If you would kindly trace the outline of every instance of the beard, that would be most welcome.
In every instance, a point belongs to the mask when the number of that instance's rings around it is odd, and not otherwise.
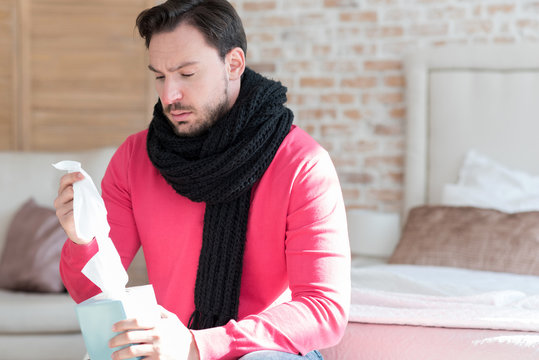
[[[183,137],[196,137],[204,134],[222,117],[229,111],[228,91],[226,86],[225,86],[221,96],[212,103],[203,105],[200,109],[190,106],[185,106],[180,102],[176,102],[168,105],[164,108],[164,112],[171,124],[176,135]],[[193,114],[191,115],[196,117],[188,123],[179,123],[173,120],[171,113],[173,111],[187,111]]]

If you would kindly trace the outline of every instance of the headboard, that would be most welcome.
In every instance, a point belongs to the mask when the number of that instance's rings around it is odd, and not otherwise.
[[[458,170],[467,151],[472,148],[507,166],[534,174],[539,174],[539,44],[526,44],[510,45],[452,46],[417,50],[405,57],[407,119],[405,181],[403,219],[412,207],[423,204],[435,204],[440,202],[443,185],[457,181]]]

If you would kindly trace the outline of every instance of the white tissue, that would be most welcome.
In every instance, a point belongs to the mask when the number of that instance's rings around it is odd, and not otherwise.
[[[128,279],[127,273],[122,265],[120,257],[109,236],[110,227],[107,221],[107,213],[104,202],[90,176],[82,168],[80,162],[65,160],[52,165],[57,169],[72,172],[80,172],[84,175],[84,179],[73,183],[74,194],[73,205],[73,212],[76,232],[78,237],[89,242],[95,237],[98,244],[98,251],[82,269],[82,273],[91,281],[101,289],[104,297],[112,299],[118,299],[123,297]]]

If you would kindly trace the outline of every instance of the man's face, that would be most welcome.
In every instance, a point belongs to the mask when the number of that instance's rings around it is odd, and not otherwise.
[[[196,28],[190,25],[181,24],[172,31],[154,34],[149,45],[150,70],[155,73],[156,90],[162,103],[165,114],[172,124],[176,133],[181,136],[197,136],[207,131],[229,108],[229,102],[228,90],[229,82],[225,64],[214,47],[208,45],[203,36]]]

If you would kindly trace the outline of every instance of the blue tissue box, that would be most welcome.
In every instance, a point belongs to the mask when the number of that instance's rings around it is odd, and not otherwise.
[[[118,334],[112,331],[113,324],[121,320],[138,316],[159,316],[153,288],[150,284],[126,289],[126,295],[122,300],[108,299],[104,299],[101,294],[87,300],[75,306],[75,309],[83,337],[90,360],[106,360],[111,359],[112,353],[120,349],[120,347],[114,348],[109,348],[108,345],[110,339]]]

